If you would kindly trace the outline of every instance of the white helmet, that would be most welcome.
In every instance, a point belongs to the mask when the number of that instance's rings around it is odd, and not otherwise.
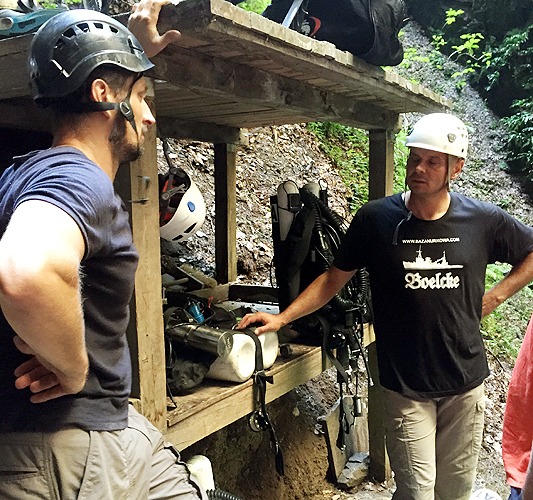
[[[201,192],[183,169],[173,167],[160,180],[160,235],[164,240],[184,241],[196,233],[204,223],[206,212],[205,202]]]
[[[406,147],[416,147],[449,154],[461,158],[466,159],[468,144],[468,133],[465,124],[458,118],[450,114],[442,113],[433,113],[425,116],[416,122],[412,130],[406,139]]]

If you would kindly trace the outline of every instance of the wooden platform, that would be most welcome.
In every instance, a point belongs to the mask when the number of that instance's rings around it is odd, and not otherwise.
[[[192,394],[167,399],[167,424],[166,437],[180,449],[184,448],[256,410],[252,378],[241,384],[206,379]],[[273,377],[274,384],[267,384],[266,397],[267,403],[277,399],[296,387],[319,375],[332,364],[319,347],[291,343],[292,353],[288,358],[278,357],[273,366],[265,372]],[[363,343],[366,346],[370,345],[375,339],[372,325],[365,325]]]
[[[214,142],[240,143],[242,128],[313,121],[332,121],[366,129],[396,129],[400,113],[442,110],[450,104],[447,100],[417,84],[408,81],[395,73],[369,64],[347,52],[337,50],[332,44],[315,40],[290,30],[259,15],[245,11],[224,0],[187,0],[176,5],[167,5],[163,9],[159,24],[160,30],[179,29],[183,35],[179,45],[170,46],[153,59],[157,67],[149,73],[155,77],[156,113],[160,129],[168,137],[187,137]],[[2,79],[0,90],[0,127],[47,129],[47,116],[32,106],[26,67],[27,53],[32,34],[0,41],[0,72]],[[128,14],[117,16],[121,22],[127,23]]]
[[[167,424],[166,437],[181,450],[210,434],[249,414],[256,409],[254,405],[254,391],[252,379],[240,384],[210,380],[204,381],[200,387],[189,395],[174,397],[177,409],[169,398],[167,402]],[[327,361],[322,359],[321,348],[301,345],[293,345],[293,354],[287,359],[278,359],[271,369],[267,370],[267,375],[273,375],[274,384],[267,384],[266,397],[267,403],[276,399],[298,386],[319,375],[329,365]]]

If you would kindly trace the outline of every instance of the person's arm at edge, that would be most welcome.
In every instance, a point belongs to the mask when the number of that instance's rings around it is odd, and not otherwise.
[[[523,261],[513,267],[507,276],[495,285],[484,294],[482,302],[482,317],[486,316],[497,308],[501,304],[533,280],[533,252],[525,257]]]
[[[80,263],[85,250],[85,243],[79,227],[69,215],[57,207],[44,201],[32,200],[23,203],[16,209],[0,242],[0,305],[5,317],[18,335],[13,341],[19,350],[35,357],[17,367],[15,386],[20,389],[27,387],[34,393],[30,400],[35,403],[78,392],[84,387],[88,370],[88,359],[85,344],[85,331],[80,290]]]
[[[522,500],[533,500],[533,445],[532,450],[523,488],[522,489]]]
[[[157,23],[162,6],[173,2],[170,0],[143,0],[133,4],[131,13],[128,22],[128,28],[134,35],[142,46],[147,56],[150,58],[156,55],[170,44],[176,42],[181,37],[181,33],[176,30],[170,30],[160,35],[157,27]]]
[[[279,314],[275,315],[260,312],[248,314],[241,320],[237,326],[238,329],[243,329],[253,323],[263,323],[263,326],[257,327],[254,332],[258,335],[271,331],[277,331],[284,326],[291,323],[296,320],[317,310],[331,300],[342,288],[354,274],[356,270],[347,272],[331,266],[328,270],[314,280],[286,309]]]

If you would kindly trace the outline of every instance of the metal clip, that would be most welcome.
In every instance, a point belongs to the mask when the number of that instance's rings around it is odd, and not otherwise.
[[[140,180],[138,190],[139,193],[143,193],[147,191],[149,187],[151,182],[151,178],[148,176],[138,176],[139,180]],[[144,197],[140,197],[137,199],[133,200],[129,200],[129,203],[136,204],[144,204],[148,202],[149,198]]]

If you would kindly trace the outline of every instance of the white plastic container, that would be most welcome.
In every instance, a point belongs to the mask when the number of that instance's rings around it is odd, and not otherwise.
[[[227,357],[219,357],[212,363],[209,371],[206,377],[221,380],[235,382],[243,382],[249,379],[253,375],[255,368],[255,344],[252,338],[245,334],[238,333],[233,334],[233,347]],[[258,336],[261,343],[263,358],[263,364],[265,369],[271,367],[277,358],[279,343],[277,332],[268,332]]]
[[[193,455],[186,463],[191,474],[193,480],[206,491],[215,489],[214,477],[211,462],[205,455]]]

